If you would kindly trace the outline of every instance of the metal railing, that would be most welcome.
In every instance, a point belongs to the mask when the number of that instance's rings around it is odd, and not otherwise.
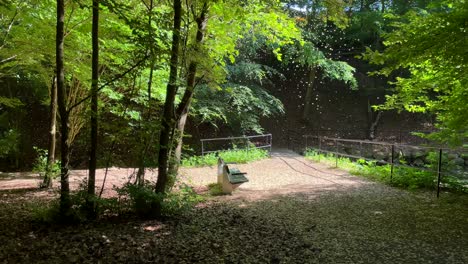
[[[239,149],[246,149],[248,152],[251,148],[258,149],[267,149],[271,154],[272,144],[272,134],[263,134],[261,135],[246,136],[234,137],[214,138],[200,139],[201,143],[201,152],[202,156],[209,153],[213,153],[223,151],[230,150],[230,148],[226,149],[225,148],[221,149],[210,150],[206,150],[208,142],[223,141],[230,141],[231,145],[235,141],[240,141],[244,143],[245,147]],[[264,138],[266,142],[252,142],[252,139],[258,139],[260,138]]]
[[[451,171],[443,171],[443,160],[444,154],[450,154],[457,153],[468,154],[468,150],[464,148],[458,149],[454,149],[441,147],[427,146],[419,146],[404,144],[383,142],[379,142],[367,140],[343,139],[339,138],[325,137],[310,135],[304,135],[305,141],[305,149],[313,149],[320,153],[327,153],[332,154],[336,157],[335,162],[335,166],[338,167],[338,156],[356,159],[363,159],[369,161],[379,162],[379,164],[388,164],[391,166],[390,173],[390,180],[393,180],[394,167],[405,167],[434,173],[437,177],[437,197],[439,197],[442,177],[444,175],[452,175],[458,173]],[[433,151],[437,153],[437,170],[434,170],[429,167],[407,165],[397,161],[397,156],[396,149],[404,150],[402,149]],[[380,151],[386,147],[389,151],[387,160],[366,157],[363,153],[363,147],[366,145],[376,145],[381,147]],[[354,153],[352,154],[339,151],[340,145],[339,143],[342,143],[342,149],[345,143],[350,143],[359,144],[358,155]],[[311,139],[315,139],[317,148],[311,145]],[[467,174],[466,169],[465,170],[465,174]]]
[[[361,140],[368,139],[371,132],[373,133],[375,139],[381,139],[385,138],[386,142],[404,143],[413,142],[417,142],[416,145],[421,143],[425,144],[430,142],[429,140],[413,134],[415,132],[423,133],[424,134],[428,134],[437,131],[434,129],[419,129],[415,130],[399,129],[378,129],[374,130],[366,129],[316,129],[306,132],[311,136],[317,136],[335,138],[349,138]]]

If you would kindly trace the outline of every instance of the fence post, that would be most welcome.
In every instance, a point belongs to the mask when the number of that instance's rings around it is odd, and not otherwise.
[[[250,150],[250,144],[248,143],[250,143],[248,138],[244,135],[245,142],[247,146],[247,154],[249,154]]]
[[[202,139],[201,141],[202,155],[203,157],[204,155],[204,142]]]
[[[440,192],[441,175],[442,165],[442,149],[439,149],[439,153],[438,170],[438,174],[437,191],[437,198],[439,198]]]
[[[272,148],[272,135],[271,133],[269,137],[270,139],[270,154],[271,156]]]
[[[336,162],[335,166],[337,169],[338,165],[338,148],[337,141],[335,138],[335,154],[336,160],[335,158]]]
[[[390,182],[392,182],[394,169],[394,149],[395,145],[393,144],[392,143],[391,150],[391,169]]]
[[[319,148],[318,155],[319,153],[318,158],[319,163],[320,161],[321,147],[321,138],[322,137],[318,136],[319,144]]]
[[[308,147],[308,137],[309,136],[305,135],[305,142],[306,148],[305,146],[305,151],[307,151]]]

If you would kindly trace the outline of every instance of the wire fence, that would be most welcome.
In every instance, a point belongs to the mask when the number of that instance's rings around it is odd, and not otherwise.
[[[417,144],[426,144],[431,143],[429,140],[418,135],[414,134],[416,132],[420,134],[429,134],[436,131],[435,129],[418,129],[417,131],[413,130],[403,129],[378,129],[374,130],[366,129],[317,129],[310,131],[306,132],[308,135],[335,138],[356,139],[360,140],[371,139],[371,134],[374,140],[398,143]]]
[[[338,166],[338,157],[345,157],[357,160],[361,159],[375,162],[379,165],[390,165],[390,180],[392,180],[394,175],[394,167],[400,167],[411,168],[426,172],[433,173],[437,182],[437,197],[439,197],[443,176],[449,176],[454,177],[463,185],[468,185],[468,151],[466,148],[454,149],[430,146],[420,146],[396,143],[380,142],[365,140],[344,139],[311,135],[304,135],[306,151],[311,149],[321,153],[326,153],[334,155],[336,162],[335,166]]]
[[[247,151],[251,149],[267,149],[271,154],[272,144],[272,134],[264,134],[260,135],[246,136],[235,137],[213,138],[200,139],[201,145],[201,155],[203,156],[206,154],[235,149],[246,149]]]

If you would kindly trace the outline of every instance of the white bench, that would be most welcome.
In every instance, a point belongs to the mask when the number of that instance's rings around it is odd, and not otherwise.
[[[238,187],[243,183],[248,182],[248,180],[245,176],[247,173],[240,172],[239,169],[235,168],[229,168],[228,163],[224,162],[223,158],[218,158],[218,170],[217,181],[222,187],[223,193],[227,194],[231,194],[233,190],[234,190]]]

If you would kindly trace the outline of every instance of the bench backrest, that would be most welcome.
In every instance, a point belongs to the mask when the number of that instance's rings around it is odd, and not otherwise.
[[[224,170],[225,167],[225,169],[227,174],[230,174],[231,173],[229,169],[228,165],[220,156],[218,159],[218,175],[219,175],[223,174]]]
[[[223,167],[227,165],[226,164],[222,158],[220,156],[218,159],[218,175],[222,175],[223,173]]]

